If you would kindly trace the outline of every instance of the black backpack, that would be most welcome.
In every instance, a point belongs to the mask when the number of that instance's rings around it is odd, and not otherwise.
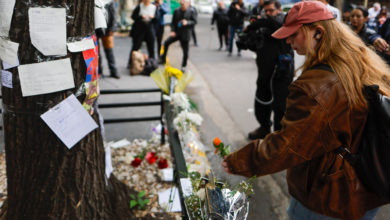
[[[350,163],[354,168],[360,180],[368,190],[374,193],[387,201],[390,201],[390,98],[379,93],[379,87],[375,85],[364,87],[364,94],[368,104],[368,114],[367,119],[357,152],[356,154],[351,154],[346,147],[341,147],[335,150],[336,152]]]
[[[357,152],[352,154],[346,146],[339,147],[334,151],[352,165],[360,181],[362,182],[366,189],[374,193],[387,201],[390,201],[390,98],[379,93],[379,86],[374,85],[363,87],[363,93],[368,104],[368,114]],[[335,72],[328,66],[323,64],[313,67],[313,69],[320,69]]]

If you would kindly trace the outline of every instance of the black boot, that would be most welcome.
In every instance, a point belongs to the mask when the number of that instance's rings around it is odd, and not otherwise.
[[[270,133],[270,127],[266,127],[262,126],[258,128],[248,134],[248,138],[251,140],[260,139],[264,139],[266,135]]]
[[[107,49],[103,49],[105,50],[106,57],[107,59],[110,72],[110,77],[113,77],[119,79],[120,77],[117,70],[115,62],[115,58],[114,56],[113,49],[111,48]]]

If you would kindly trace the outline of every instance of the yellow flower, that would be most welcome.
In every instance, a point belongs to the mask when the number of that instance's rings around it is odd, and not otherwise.
[[[170,66],[166,66],[165,71],[168,75],[170,77],[174,76],[175,77],[178,79],[180,79],[182,77],[183,73],[181,70],[174,68]]]

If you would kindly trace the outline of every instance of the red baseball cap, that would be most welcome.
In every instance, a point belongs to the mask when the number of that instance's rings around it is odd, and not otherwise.
[[[333,13],[328,9],[326,5],[321,2],[317,1],[303,1],[297,3],[291,8],[286,16],[283,26],[273,33],[272,37],[279,39],[283,39],[288,37],[296,32],[303,24],[307,24],[312,23],[323,20],[327,20],[334,19]]]

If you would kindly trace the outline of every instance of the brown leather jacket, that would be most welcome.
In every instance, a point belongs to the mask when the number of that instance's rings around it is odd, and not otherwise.
[[[330,217],[346,219],[358,219],[364,215],[366,211],[384,204],[377,196],[365,190],[351,166],[333,151],[342,145],[350,146],[351,151],[355,152],[364,126],[367,114],[367,108],[353,106],[350,110],[345,92],[337,76],[332,72],[316,69],[306,71],[294,82],[290,84],[285,116],[282,121],[282,129],[266,136],[265,141],[256,140],[239,150],[229,155],[226,160],[232,173],[250,177],[254,175],[261,176],[287,169],[287,181],[290,194],[301,203],[311,210]]]

